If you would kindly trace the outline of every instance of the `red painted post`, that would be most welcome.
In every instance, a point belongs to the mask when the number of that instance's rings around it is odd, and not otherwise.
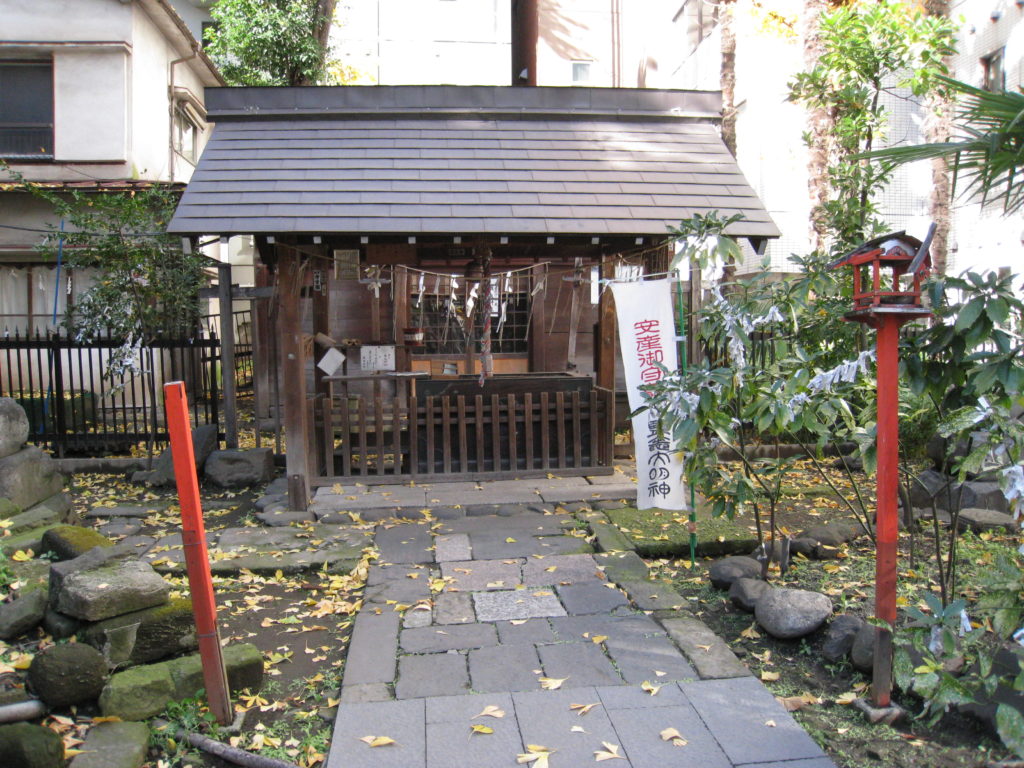
[[[166,414],[181,512],[183,548],[195,619],[205,687],[210,708],[219,723],[225,725],[232,722],[233,714],[221,649],[211,574],[207,549],[185,388],[183,382],[171,382],[164,385]]]
[[[877,479],[876,518],[876,583],[875,616],[892,627],[896,625],[896,596],[898,529],[897,507],[898,489],[898,353],[899,331],[904,319],[890,315],[879,315],[878,320],[877,347]],[[889,706],[892,686],[892,631],[877,626],[872,690],[874,705],[881,707]]]

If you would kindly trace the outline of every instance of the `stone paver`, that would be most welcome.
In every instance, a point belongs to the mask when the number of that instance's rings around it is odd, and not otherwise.
[[[472,559],[472,552],[468,535],[464,534],[452,534],[450,535],[440,535],[435,538],[435,558],[437,562],[456,561],[466,561]]]
[[[379,614],[365,610],[357,615],[348,651],[343,682],[344,686],[367,683],[390,683],[394,681],[400,616],[396,611],[386,610]]]
[[[598,567],[593,555],[586,554],[544,556],[540,558],[531,558],[526,561],[522,570],[523,583],[527,586],[552,586],[558,584],[574,583],[604,578],[604,574]]]
[[[425,704],[422,700],[339,704],[327,766],[334,768],[357,765],[361,768],[425,768],[426,743]],[[395,740],[395,745],[373,748],[360,739],[368,735],[389,737]]]
[[[416,579],[404,578],[390,579],[377,584],[367,586],[364,591],[364,602],[369,603],[381,604],[391,600],[401,603],[413,603],[430,598],[429,574],[424,570]]]
[[[697,618],[671,618],[662,622],[671,637],[688,658],[702,679],[724,679],[749,676],[751,671],[732,653],[730,647]]]
[[[449,696],[467,693],[469,685],[466,656],[458,653],[432,653],[434,654],[404,656],[399,659],[398,668],[398,680],[395,686],[396,699],[417,699],[435,696]]]
[[[686,680],[696,680],[698,675],[679,650],[666,636],[648,636],[641,638],[608,638],[604,644],[616,667],[627,683],[637,684],[647,681],[657,684],[669,681]]]
[[[541,590],[532,593],[527,590],[502,591],[474,593],[473,598],[478,621],[492,621],[564,616],[567,614],[554,594],[549,590]]]
[[[589,581],[564,586],[560,585],[556,588],[563,605],[569,615],[600,614],[608,613],[618,608],[630,605],[627,597],[611,583],[593,579]]]
[[[535,535],[556,535],[563,531],[565,526],[573,524],[573,517],[560,515],[545,515],[534,512],[524,512],[519,514],[500,518],[500,523],[496,517],[469,517],[441,522],[437,529],[438,534],[447,534],[485,532],[499,529],[509,531],[508,535],[514,535],[513,530],[523,531]]]
[[[485,692],[526,691],[539,689],[539,675],[535,672],[542,667],[538,655],[533,645],[521,644],[517,645],[505,645],[469,651],[469,667],[471,686],[474,691]]]
[[[679,684],[682,690],[730,759],[734,764],[778,761],[822,757],[821,749],[784,709],[766,688],[753,677]]]
[[[507,558],[503,560],[484,560],[441,562],[441,574],[446,579],[452,579],[448,587],[463,591],[504,590],[512,589],[521,583],[521,561],[517,558]]]
[[[469,533],[474,556],[483,559],[498,559],[569,554],[592,552],[592,548],[584,539],[562,535],[540,536],[512,533],[491,530]]]
[[[605,741],[619,745],[619,738],[606,712],[600,704],[600,699],[594,687],[563,690],[513,693],[515,709],[524,743],[541,745],[557,751],[550,760],[553,768],[560,765],[575,768],[595,764],[594,751]],[[569,708],[573,704],[585,704],[598,703],[582,718]],[[624,760],[607,761],[624,767],[629,764]],[[575,726],[583,727],[586,732],[574,732],[570,730]]]
[[[403,630],[400,636],[400,647],[407,653],[429,653],[487,647],[497,645],[497,634],[493,624],[475,623],[473,624],[456,624],[443,627],[429,626]]]
[[[612,638],[640,638],[651,635],[659,635],[664,636],[664,632],[658,624],[647,616],[639,615],[617,617],[609,616],[596,615],[592,616],[577,616],[551,619],[551,623],[558,642],[583,642],[595,635],[602,635]]]
[[[431,626],[433,620],[432,611],[428,606],[422,604],[415,609],[409,609],[404,612],[402,624],[403,629],[411,629]]]
[[[584,497],[586,501],[603,500],[636,499],[636,485],[632,483],[628,484],[609,484],[590,486]],[[578,489],[571,487],[553,488],[542,490],[541,497],[545,503],[555,503],[578,500],[581,494]]]
[[[446,592],[437,595],[434,599],[433,620],[437,625],[465,624],[474,622],[476,618],[473,608],[471,592]]]
[[[565,679],[562,688],[573,688],[585,686],[618,685],[623,681],[599,645],[590,642],[582,644],[566,644],[538,645],[537,649],[545,675],[550,678]]]
[[[671,683],[663,684],[656,695],[652,695],[639,685],[622,685],[601,687],[597,689],[603,706],[609,711],[627,709],[641,709],[645,710],[664,707],[684,706],[690,703],[677,684]],[[651,681],[657,686],[660,681]]]
[[[379,526],[374,541],[380,553],[380,561],[388,563],[434,563],[433,541],[428,528],[422,525],[411,523],[405,523],[391,527]]]
[[[549,623],[545,618],[532,618],[532,619],[512,621],[500,621],[496,623],[499,636],[499,640],[502,644],[537,643],[553,643],[556,639]]]
[[[679,765],[698,765],[702,768],[732,768],[731,762],[691,704],[650,709],[629,709],[609,710],[608,715],[621,741],[621,745],[633,768],[662,768]],[[675,728],[688,743],[680,748],[660,738],[660,732],[667,728]],[[698,760],[691,757],[699,755]]]

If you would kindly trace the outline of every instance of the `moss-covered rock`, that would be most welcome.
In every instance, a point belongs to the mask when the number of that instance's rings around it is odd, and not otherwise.
[[[80,644],[58,644],[43,650],[34,657],[28,672],[28,682],[33,692],[46,703],[54,707],[63,707],[95,700],[100,695],[107,677],[108,668],[103,656],[91,646]]]
[[[79,639],[103,651],[110,664],[144,664],[196,649],[197,641],[192,602],[187,598],[179,598],[162,605],[119,616],[91,625],[79,633]]]
[[[0,552],[9,557],[19,550],[24,551],[31,550],[36,553],[41,552],[43,535],[50,529],[56,527],[61,524],[54,523],[25,531],[21,533],[0,539]]]
[[[45,615],[48,602],[48,586],[46,582],[35,581],[30,583],[19,589],[14,598],[8,602],[0,603],[0,640],[10,640],[18,637],[33,629],[41,623]]]
[[[223,648],[223,658],[231,693],[247,689],[253,692],[259,691],[262,687],[264,668],[263,658],[259,649],[250,644],[237,644]],[[176,697],[181,699],[193,697],[199,689],[205,688],[202,670],[201,657],[196,654],[165,662],[170,666]]]
[[[114,543],[94,529],[79,526],[67,525],[59,525],[46,531],[42,538],[42,551],[52,553],[58,561],[71,560],[97,547],[111,548]]]
[[[144,720],[161,713],[174,698],[174,687],[168,663],[134,667],[114,675],[108,681],[99,698],[100,707],[104,715],[110,717],[119,717],[123,720]]]
[[[64,768],[64,746],[62,738],[54,731],[41,726],[24,723],[0,726],[0,765],[21,768]]]
[[[0,497],[0,519],[7,519],[20,513],[21,509],[9,499],[4,497]]]

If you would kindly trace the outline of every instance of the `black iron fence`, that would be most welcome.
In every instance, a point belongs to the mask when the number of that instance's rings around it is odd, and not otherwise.
[[[243,310],[233,312],[234,326],[235,360],[235,379],[236,389],[240,392],[253,389],[254,383],[252,310]],[[200,319],[201,325],[207,337],[214,339],[222,337],[220,315],[214,314],[204,316]]]
[[[61,329],[44,333],[6,333],[0,337],[0,395],[12,397],[24,407],[30,421],[30,442],[49,447],[56,455],[111,453],[125,452],[138,447],[156,451],[168,442],[163,410],[162,387],[164,382],[184,380],[195,425],[219,423],[220,340],[202,330],[193,338],[158,338],[138,351],[139,372],[110,379],[105,372],[112,353],[124,344],[117,337],[82,342]]]

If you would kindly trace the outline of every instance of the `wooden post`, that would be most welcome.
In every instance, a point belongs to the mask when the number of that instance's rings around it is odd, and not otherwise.
[[[222,390],[224,398],[225,444],[228,449],[238,449],[238,430],[235,370],[235,340],[231,285],[232,275],[231,263],[221,261],[218,265],[218,293],[220,325]],[[221,256],[226,257],[227,245],[222,241]]]
[[[613,295],[611,290],[604,290],[604,282],[601,289],[598,308],[598,341],[597,345],[598,355],[596,374],[597,386],[615,392],[616,349],[617,342],[616,333],[616,321]],[[614,265],[612,261],[603,257],[600,266],[600,276],[603,281],[614,277]]]
[[[578,328],[580,321],[582,309],[582,295],[583,284],[582,259],[576,258],[573,272],[572,291],[569,323],[567,353],[567,370],[574,371],[578,368],[576,358]]]
[[[252,303],[253,331],[252,347],[253,351],[253,377],[254,405],[257,433],[257,445],[259,445],[259,420],[270,417],[271,369],[270,361],[271,333],[269,319],[269,302],[265,299],[255,299]],[[257,262],[254,266],[254,283],[256,287],[269,287],[268,269],[265,264]]]
[[[182,540],[188,580],[195,619],[204,683],[210,708],[219,723],[225,725],[232,722],[233,714],[220,642],[212,580],[204,528],[186,396],[184,384],[180,381],[165,384],[164,388],[167,423],[182,519]]]
[[[394,300],[393,311],[394,339],[396,346],[396,371],[411,371],[411,352],[404,342],[404,329],[410,325],[409,314],[409,304],[408,271],[405,266],[396,266],[394,270]]]
[[[700,345],[698,325],[699,321],[698,314],[703,302],[702,281],[702,272],[695,260],[691,260],[690,268],[689,305],[689,313],[686,330],[688,350],[688,361],[691,366],[700,364],[703,359],[702,349]]]
[[[531,307],[530,334],[528,341],[530,361],[530,372],[543,372],[547,370],[546,363],[544,330],[546,326],[546,295],[547,291],[546,287],[532,297]],[[542,283],[546,277],[546,267],[542,265],[535,265],[532,269],[533,280],[531,290]]]
[[[286,386],[283,393],[284,428],[287,443],[286,460],[286,471],[289,478],[289,506],[296,510],[308,509],[309,480],[308,443],[308,423],[306,401],[305,353],[300,320],[299,305],[304,267],[298,255],[289,248],[280,248],[277,262],[278,272],[278,323],[280,339],[281,374]]]

